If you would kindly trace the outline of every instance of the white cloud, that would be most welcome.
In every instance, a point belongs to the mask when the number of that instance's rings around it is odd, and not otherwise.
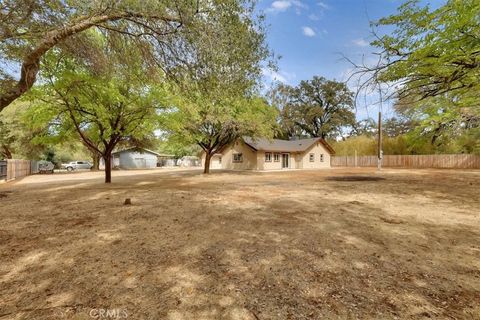
[[[360,47],[367,47],[369,44],[365,39],[361,38],[357,39],[356,39],[352,41],[353,44]]]
[[[317,3],[322,9],[326,10],[330,8],[330,6],[325,3],[326,2],[320,1]]]
[[[313,37],[317,34],[316,33],[312,28],[305,26],[303,27],[302,28],[303,34],[308,37]]]
[[[308,15],[308,18],[313,21],[317,21],[322,19],[325,14],[325,10],[326,11],[332,8],[324,2],[320,1],[321,2],[317,2],[317,10],[316,10]]]
[[[301,9],[307,9],[307,5],[306,5],[302,2],[298,0],[276,0],[271,3],[270,7],[266,9],[266,12],[276,13],[280,12],[284,12],[288,10],[290,8],[295,8],[296,13],[299,14],[301,13]]]
[[[308,6],[300,1],[298,0],[292,0],[291,2],[297,7],[302,8],[306,8],[304,9],[308,8]]]
[[[270,11],[277,12],[281,12],[286,11],[290,6],[291,8],[292,4],[290,1],[284,0],[277,0],[272,3],[269,9]]]

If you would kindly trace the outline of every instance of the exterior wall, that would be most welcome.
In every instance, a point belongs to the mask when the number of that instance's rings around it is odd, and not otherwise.
[[[272,156],[272,162],[265,162],[265,151],[256,151],[241,141],[237,141],[236,143],[225,149],[221,155],[219,154],[214,155],[211,160],[211,169],[244,170],[282,170],[282,152],[271,152]],[[330,168],[330,154],[320,141],[303,153],[291,152],[289,153],[289,169],[307,169]],[[233,162],[233,153],[243,153],[243,162],[239,163]],[[315,155],[315,161],[310,163],[309,159],[310,152]],[[275,163],[274,158],[275,153],[279,153],[279,161]],[[202,152],[202,166],[204,166],[205,160],[205,154]],[[320,155],[323,154],[323,162],[320,162]]]
[[[148,152],[140,153],[142,152],[129,151],[124,152],[120,152],[119,154],[119,167],[123,169],[139,169],[152,168],[156,168],[157,164],[157,156]]]
[[[119,167],[120,165],[120,160],[119,155],[114,155],[112,158],[113,164],[113,168]],[[105,165],[104,164],[103,162],[104,162],[103,158],[101,158],[101,159],[101,164]]]
[[[321,142],[317,142],[316,144],[311,147],[302,154],[301,167],[303,169],[311,169],[326,168],[330,168],[330,154],[328,150],[324,146]],[[314,155],[314,162],[310,162],[309,156],[312,152]],[[320,162],[320,155],[323,154],[323,162]]]
[[[258,151],[257,154],[258,164],[259,170],[277,170],[282,169],[282,162],[281,153],[279,153],[279,161],[277,162],[274,161],[274,152],[271,152],[271,162],[266,162],[265,159],[265,153],[268,153],[263,151]]]
[[[221,154],[215,154],[211,159],[210,165],[210,169],[222,169],[222,164],[223,158]],[[202,165],[203,167],[204,163],[205,158],[203,156],[202,158]]]
[[[243,142],[241,141],[237,141],[224,151],[222,155],[222,169],[237,170],[253,170],[257,169],[257,152]],[[243,153],[243,162],[233,162],[233,153]]]
[[[294,168],[297,169],[303,169],[303,153],[295,153],[294,152],[293,157],[295,160],[295,164]]]
[[[301,158],[301,157],[299,158],[297,153],[289,153],[290,157],[289,158],[289,168],[292,169],[298,169],[299,162]]]
[[[230,146],[224,149],[221,155],[217,154],[211,158],[210,169],[216,169],[239,170],[257,170],[257,155],[255,151],[240,140]],[[243,162],[233,162],[233,153],[243,153]],[[204,168],[205,160],[205,154],[206,153],[202,152],[201,158],[202,166]],[[219,161],[221,156],[221,162]]]
[[[302,163],[303,155],[298,153],[290,152],[292,153],[284,152],[271,152],[272,156],[272,162],[265,162],[265,153],[268,152],[261,151],[257,151],[257,166],[258,170],[279,170],[283,169],[282,166],[282,154],[289,154],[289,169],[302,169]],[[279,154],[279,161],[275,163],[274,156],[275,153]]]

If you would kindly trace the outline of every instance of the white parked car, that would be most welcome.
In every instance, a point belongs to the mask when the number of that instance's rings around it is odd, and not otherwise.
[[[54,173],[54,164],[51,162],[42,160],[40,161],[39,161],[37,165],[39,174],[40,173]]]
[[[69,172],[80,169],[91,169],[93,166],[94,165],[87,161],[74,161],[64,164],[62,164],[61,167],[67,169]]]

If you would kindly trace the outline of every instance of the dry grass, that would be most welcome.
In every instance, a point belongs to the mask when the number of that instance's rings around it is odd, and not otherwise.
[[[378,173],[368,169],[322,170],[264,173],[216,173],[205,177],[197,171],[155,171],[115,172],[113,185],[103,185],[101,173],[84,173],[67,175],[31,176],[15,183],[0,185],[0,262],[0,319],[91,319],[92,310],[105,309],[126,312],[115,314],[130,319],[396,319],[448,318],[457,319],[480,319],[480,171],[388,170]],[[133,205],[123,205],[125,198],[131,198]]]

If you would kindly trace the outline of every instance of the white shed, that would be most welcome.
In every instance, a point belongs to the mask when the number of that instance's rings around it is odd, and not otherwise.
[[[128,148],[130,149],[120,150],[112,153],[113,168],[130,169],[144,169],[155,168],[157,167],[158,159],[159,154],[153,151],[147,149],[141,148]],[[103,165],[103,163],[100,164]]]

